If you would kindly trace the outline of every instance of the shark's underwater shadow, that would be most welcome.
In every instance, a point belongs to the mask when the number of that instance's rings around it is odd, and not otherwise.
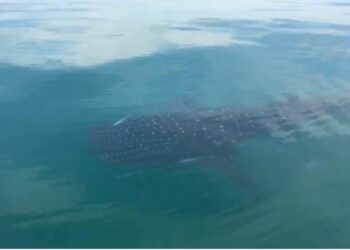
[[[331,115],[349,105],[350,98],[346,96],[309,100],[301,100],[296,97],[290,97],[285,101],[260,107],[249,107],[245,108],[231,107],[212,109],[190,109],[179,112],[161,113],[144,115],[128,114],[113,124],[94,128],[90,134],[92,151],[99,157],[114,164],[130,165],[141,163],[145,166],[160,166],[174,169],[179,166],[194,165],[210,165],[237,184],[247,190],[257,199],[258,195],[253,183],[244,172],[242,166],[238,167],[235,162],[235,147],[240,143],[258,137],[265,136],[287,140],[301,134],[315,124],[321,122],[325,115]]]

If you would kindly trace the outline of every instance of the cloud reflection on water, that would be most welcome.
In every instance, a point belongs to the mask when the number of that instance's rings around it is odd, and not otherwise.
[[[348,6],[330,4],[326,1],[302,1],[264,1],[260,0],[250,1],[219,1],[206,0],[202,1],[160,1],[148,0],[126,1],[111,1],[107,0],[99,1],[29,1],[18,0],[11,2],[1,1],[0,24],[0,37],[3,42],[0,46],[1,55],[0,62],[26,66],[34,65],[65,66],[88,66],[101,64],[117,60],[149,55],[157,52],[175,48],[211,46],[227,46],[233,44],[256,45],[255,41],[245,36],[236,30],[229,30],[218,27],[201,27],[196,30],[188,30],[196,27],[192,21],[203,18],[211,19],[216,18],[224,20],[253,20],[266,22],[278,19],[284,19],[339,24],[350,24],[349,11]],[[302,32],[332,32],[332,30],[309,29]],[[184,29],[174,29],[173,25],[181,25]],[[287,28],[283,31],[289,32]]]

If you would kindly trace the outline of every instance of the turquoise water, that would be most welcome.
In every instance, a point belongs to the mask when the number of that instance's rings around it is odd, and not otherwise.
[[[238,145],[235,153],[236,163],[252,180],[260,198],[256,199],[214,167],[175,167],[171,169],[141,168],[109,164],[97,158],[88,151],[87,132],[96,125],[115,122],[126,114],[168,111],[180,100],[188,100],[200,107],[219,107],[230,106],[245,107],[262,106],[294,96],[307,99],[344,95],[350,88],[350,4],[345,1],[258,1],[196,1],[164,1],[146,0],[124,1],[78,1],[0,0],[0,247],[350,247],[350,241],[350,153],[350,132],[349,109],[345,109],[340,116],[328,115],[323,124],[306,129],[301,137],[255,138]]]

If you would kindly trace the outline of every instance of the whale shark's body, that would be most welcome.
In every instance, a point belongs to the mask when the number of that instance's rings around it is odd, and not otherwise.
[[[295,97],[290,97],[286,101],[265,106],[252,108],[238,108],[232,107],[212,109],[194,109],[181,112],[166,113],[147,115],[129,115],[113,124],[96,128],[92,131],[93,144],[95,153],[100,157],[118,164],[146,163],[162,165],[207,159],[216,159],[217,162],[233,164],[233,156],[235,145],[240,142],[257,136],[264,135],[286,138],[293,133],[306,131],[313,124],[318,122],[327,115],[344,107],[349,104],[349,98],[334,98],[309,101],[302,101]]]

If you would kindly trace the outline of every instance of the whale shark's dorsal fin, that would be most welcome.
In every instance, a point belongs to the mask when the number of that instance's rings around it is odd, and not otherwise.
[[[130,114],[126,116],[125,116],[113,124],[113,126],[116,126],[120,124],[126,120],[134,114]]]

